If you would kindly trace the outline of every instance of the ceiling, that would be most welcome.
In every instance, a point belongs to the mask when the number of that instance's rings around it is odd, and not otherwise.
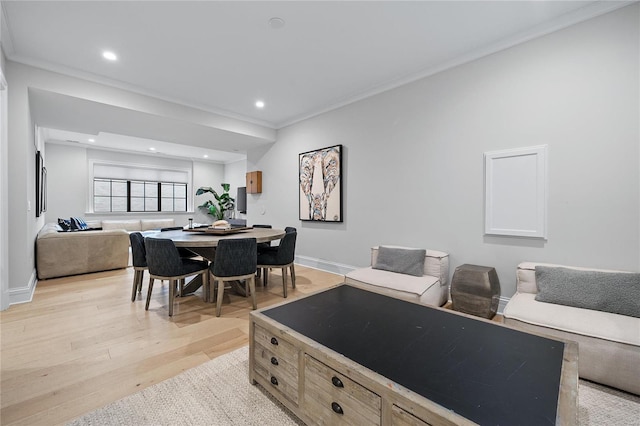
[[[228,1],[3,1],[2,46],[7,59],[110,85],[272,129],[284,126],[567,26],[623,6],[630,2],[557,1]],[[258,141],[228,138],[229,133],[202,135],[213,129],[191,128],[186,123],[163,123],[180,125],[181,138],[166,138],[140,129],[108,128],[96,118],[91,134],[105,133],[131,135],[141,138],[197,146],[203,140],[201,148],[241,154]],[[63,99],[64,107],[52,115],[50,103],[41,105],[39,115],[48,127],[81,132],[86,130],[55,124],[87,105]],[[110,62],[101,57],[105,48],[117,54],[119,60]],[[265,102],[264,109],[255,108],[257,99]],[[141,142],[127,145],[148,149]],[[33,99],[48,98],[45,93]],[[279,18],[275,26],[271,18]],[[274,142],[263,139],[259,143]]]

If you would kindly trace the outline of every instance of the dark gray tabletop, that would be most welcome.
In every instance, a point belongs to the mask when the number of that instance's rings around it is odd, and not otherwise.
[[[418,305],[344,285],[261,312],[267,316],[337,352],[379,374],[481,425],[536,425],[555,424],[564,348],[564,343],[441,310]]]

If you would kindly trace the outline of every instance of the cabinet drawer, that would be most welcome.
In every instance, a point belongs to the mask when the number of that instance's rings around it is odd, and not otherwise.
[[[296,404],[298,403],[298,361],[299,357],[298,350],[290,343],[285,340],[270,333],[265,329],[254,324],[254,338],[253,355],[254,361],[253,368],[255,373],[269,383],[271,391],[278,392]],[[272,338],[277,340],[272,342]]]
[[[401,408],[396,405],[392,405],[392,420],[391,422],[392,426],[430,426],[430,424],[425,422],[422,420]]]
[[[381,421],[381,397],[310,356],[305,353],[304,405],[306,414],[319,424],[332,425],[379,425]]]

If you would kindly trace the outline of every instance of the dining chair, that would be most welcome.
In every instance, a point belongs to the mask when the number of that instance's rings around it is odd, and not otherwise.
[[[213,263],[209,268],[212,275],[209,286],[215,286],[217,281],[216,316],[219,317],[221,313],[222,302],[225,286],[225,282],[232,281],[246,280],[249,286],[248,290],[252,299],[253,310],[257,309],[257,304],[255,290],[255,275],[257,266],[257,244],[255,238],[240,238],[238,239],[223,239],[218,242],[215,257]],[[207,292],[210,296],[214,293],[211,289]]]
[[[268,249],[271,247],[271,242],[262,242],[257,244],[258,252]],[[262,224],[255,224],[254,223],[253,228],[265,228],[272,229],[272,225]]]
[[[146,258],[146,254],[144,238],[140,232],[133,232],[129,234],[132,256],[132,262],[134,270],[134,276],[133,281],[131,301],[134,302],[136,298],[136,294],[141,292],[143,279],[144,275],[144,271],[148,269]]]
[[[270,268],[277,267],[281,268],[282,272],[283,286],[283,292],[285,299],[287,296],[287,268],[291,270],[292,283],[292,287],[295,288],[295,272],[294,267],[295,251],[295,247],[297,235],[295,228],[289,228],[289,232],[285,233],[278,246],[264,252],[258,254],[257,263],[257,268],[261,269],[262,273],[264,286],[268,285],[268,273]]]
[[[147,295],[145,310],[148,310],[151,298],[154,280],[157,279],[169,281],[169,316],[173,316],[174,302],[178,284],[181,290],[184,286],[186,276],[198,275],[202,275],[205,301],[209,299],[208,290],[209,272],[207,260],[198,260],[187,258],[181,258],[179,253],[173,241],[169,239],[146,237],[145,239],[146,257],[150,278]]]
[[[183,247],[177,247],[180,257],[185,258],[191,258],[198,257],[199,255],[188,249]],[[184,228],[181,226],[175,226],[173,227],[169,227],[161,228],[160,231],[162,232],[178,230],[182,230]]]

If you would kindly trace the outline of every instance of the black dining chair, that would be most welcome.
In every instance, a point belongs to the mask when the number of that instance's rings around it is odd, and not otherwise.
[[[199,274],[202,275],[204,294],[204,299],[208,301],[209,277],[208,261],[204,260],[198,260],[187,258],[181,258],[179,253],[173,241],[168,239],[145,237],[146,259],[150,277],[145,308],[148,311],[153,287],[154,279],[169,280],[169,316],[173,316],[174,302],[178,284],[182,290],[186,277]]]
[[[262,242],[257,244],[258,252],[268,249],[271,247],[271,242]],[[253,228],[265,228],[272,229],[272,225],[262,224],[255,224],[254,223]]]
[[[278,246],[258,254],[257,263],[257,268],[262,269],[263,282],[265,286],[268,284],[268,273],[270,268],[277,267],[281,268],[282,272],[283,286],[283,292],[285,299],[287,296],[287,268],[291,270],[292,283],[292,287],[295,288],[295,272],[294,267],[295,251],[295,247],[297,236],[297,231],[293,228],[289,228],[289,232],[284,235]]]
[[[215,259],[210,267],[210,271],[212,275],[209,286],[215,286],[217,281],[216,315],[218,318],[221,314],[222,302],[225,286],[225,282],[234,281],[246,280],[249,286],[248,290],[252,299],[253,310],[257,309],[257,304],[255,290],[255,275],[257,266],[257,244],[255,238],[240,238],[238,239],[223,239],[219,241],[216,250]],[[213,295],[213,291],[210,289],[207,294]]]
[[[188,249],[183,247],[177,247],[180,257],[185,258],[191,258],[198,257],[199,255]],[[160,231],[162,232],[178,230],[182,230],[184,228],[181,226],[176,226],[174,227],[169,227],[161,228]]]
[[[133,281],[131,301],[134,302],[136,298],[136,294],[141,292],[144,273],[148,268],[146,260],[146,254],[144,238],[140,232],[133,232],[129,234],[132,256],[132,262],[134,270],[134,276]]]

